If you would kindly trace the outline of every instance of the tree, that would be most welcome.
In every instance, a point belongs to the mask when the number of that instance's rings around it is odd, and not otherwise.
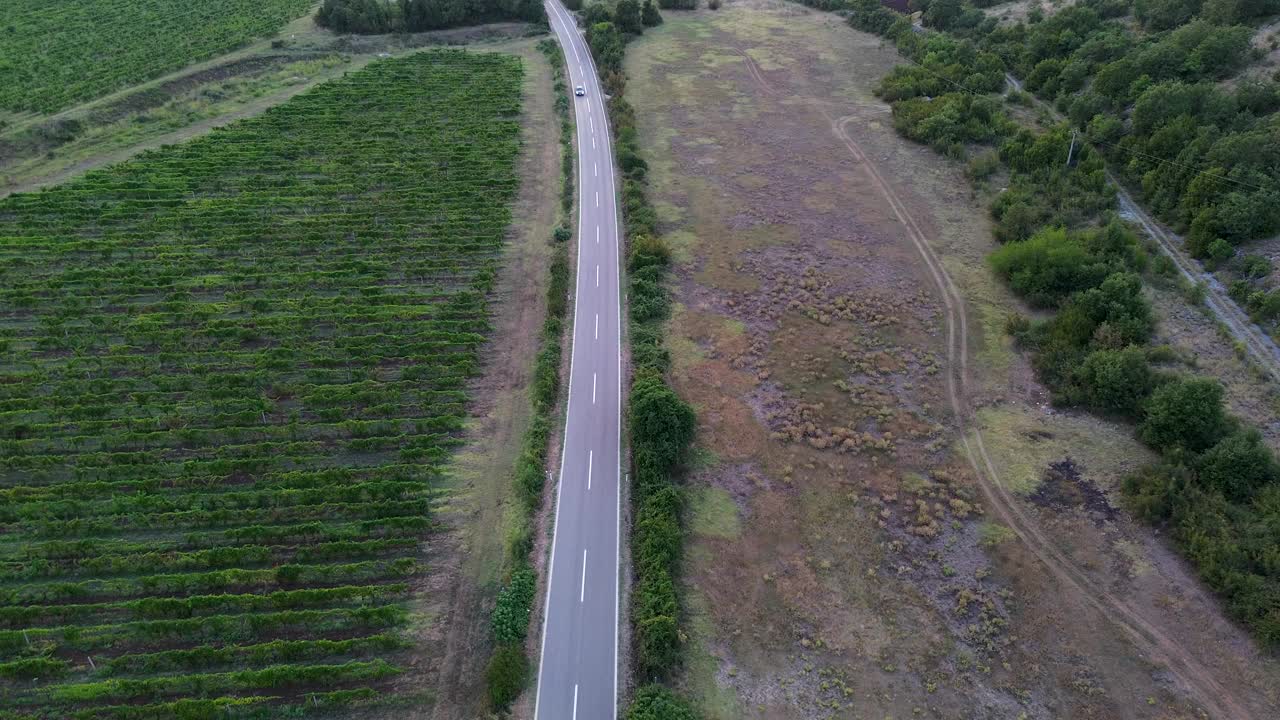
[[[616,26],[622,33],[631,34],[641,34],[644,28],[640,4],[635,0],[619,0],[615,6],[613,19]]]
[[[1202,484],[1219,490],[1232,502],[1243,502],[1248,500],[1258,488],[1277,480],[1278,475],[1276,461],[1270,450],[1263,444],[1260,433],[1255,429],[1236,431],[1221,440],[1198,459],[1199,478]]]
[[[1157,389],[1146,404],[1146,420],[1138,427],[1139,436],[1145,443],[1158,450],[1167,451],[1182,448],[1195,452],[1210,448],[1226,434],[1229,424],[1223,408],[1223,388],[1216,380],[1197,378],[1180,378]]]
[[[641,688],[635,695],[626,715],[626,720],[699,720],[697,715],[688,702],[664,686],[653,684]]]
[[[923,14],[923,19],[928,26],[934,27],[944,30],[953,28],[961,16],[963,9],[960,0],[932,0]]]
[[[1121,350],[1098,350],[1089,354],[1079,368],[1075,379],[1079,386],[1085,402],[1092,407],[1134,418],[1139,414],[1142,404],[1150,394],[1155,383],[1155,378],[1144,352],[1140,348],[1131,345]]]
[[[617,28],[612,22],[600,22],[587,27],[586,40],[591,48],[597,64],[607,72],[620,70],[624,52],[624,45],[622,37]]]
[[[317,24],[338,33],[377,34],[392,32],[400,28],[401,17],[394,6],[384,0],[325,0],[316,15],[315,20]]]
[[[630,402],[630,421],[634,445],[653,449],[660,467],[669,468],[678,461],[693,438],[696,427],[696,418],[693,410],[657,377],[638,378],[633,384]]]
[[[642,10],[642,22],[644,26],[651,27],[659,25],[663,23],[663,19],[657,7],[652,0],[645,0]]]
[[[998,248],[990,257],[991,265],[1013,290],[1037,307],[1055,307],[1072,293],[1098,286],[1109,275],[1107,264],[1094,257],[1075,236],[1069,234],[1063,227],[1045,228],[1025,241],[1008,243]]]

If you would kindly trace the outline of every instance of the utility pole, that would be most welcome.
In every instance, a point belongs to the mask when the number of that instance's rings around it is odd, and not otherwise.
[[[1067,157],[1066,164],[1069,168],[1073,155],[1074,147],[1076,139],[1076,130],[1073,129],[1072,132],[1071,143],[1069,148],[1069,152]]]

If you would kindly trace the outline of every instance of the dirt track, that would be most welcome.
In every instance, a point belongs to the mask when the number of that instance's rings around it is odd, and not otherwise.
[[[1064,587],[1071,588],[1112,622],[1151,660],[1165,664],[1190,696],[1214,718],[1246,718],[1261,717],[1234,699],[1190,651],[1142,617],[1140,613],[1123,600],[1095,584],[1042,534],[1035,522],[1023,512],[1002,481],[987,452],[981,429],[970,422],[971,409],[968,405],[968,321],[963,298],[914,217],[846,129],[855,116],[833,117],[823,101],[813,103],[830,123],[832,130],[896,215],[925,264],[946,309],[947,347],[947,392],[969,464],[978,476],[983,495],[993,510]],[[778,95],[753,59],[740,48],[733,49],[744,58],[749,73],[768,95]]]

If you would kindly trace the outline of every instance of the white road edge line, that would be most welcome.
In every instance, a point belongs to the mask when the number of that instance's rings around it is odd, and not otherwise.
[[[583,554],[583,559],[582,576],[580,594],[580,603],[585,602],[585,581],[586,573],[587,551],[585,548]],[[576,692],[576,684],[575,686],[575,694]]]

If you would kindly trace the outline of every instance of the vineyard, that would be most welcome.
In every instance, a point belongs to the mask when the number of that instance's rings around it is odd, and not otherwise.
[[[428,574],[421,544],[432,528],[432,508],[449,498],[438,481],[463,428],[468,392],[489,323],[486,302],[515,198],[522,69],[516,57],[442,50],[383,62],[316,88],[260,116],[43,192],[0,200],[0,708],[0,718],[208,717],[233,707],[237,716],[278,717],[394,699],[406,647],[407,599]]]
[[[51,112],[149,80],[187,65],[234,49],[260,37],[276,33],[288,22],[306,13],[315,0],[207,0],[195,3],[178,0],[78,0],[74,2],[52,2],[48,0],[5,0],[0,6],[0,110]]]

